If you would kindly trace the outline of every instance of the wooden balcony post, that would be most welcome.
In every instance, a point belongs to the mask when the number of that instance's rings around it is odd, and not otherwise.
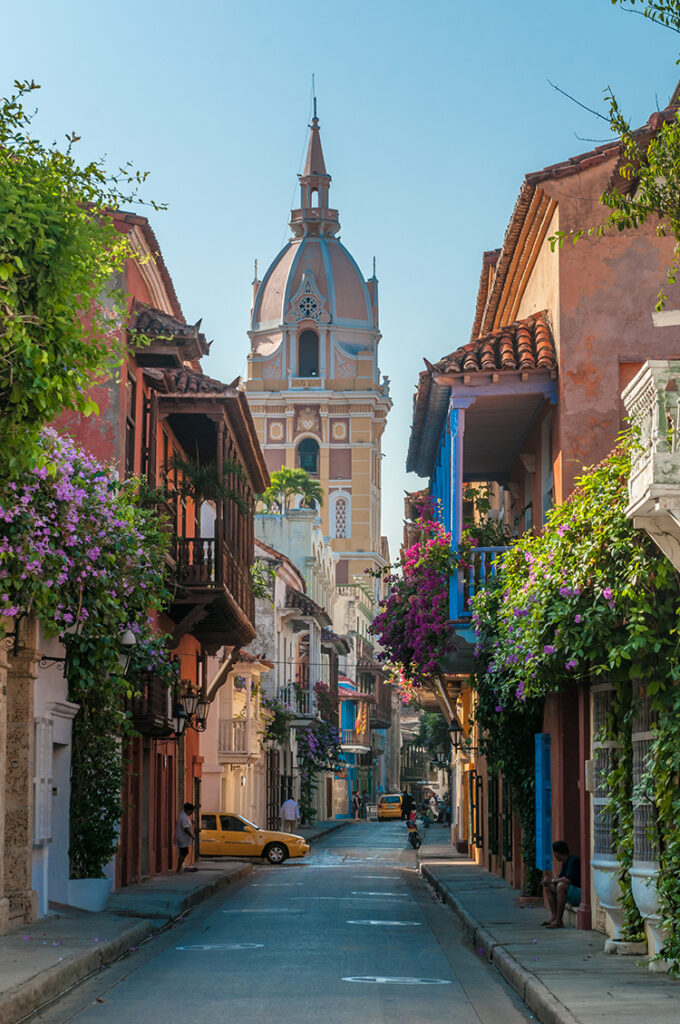
[[[215,538],[215,579],[218,584],[224,585],[223,560],[224,532],[224,499],[220,499],[216,503]],[[224,422],[219,422],[217,429],[217,462],[218,480],[221,486],[223,484],[224,454]]]

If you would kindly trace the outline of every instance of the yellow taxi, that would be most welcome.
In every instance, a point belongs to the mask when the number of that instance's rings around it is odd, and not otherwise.
[[[377,811],[378,821],[401,817],[402,805],[402,796],[399,794],[383,794],[379,796]]]
[[[209,857],[214,856],[261,857],[273,864],[281,864],[288,858],[304,857],[311,848],[303,837],[283,832],[261,829],[241,815],[230,813],[202,812],[199,839],[201,856]]]

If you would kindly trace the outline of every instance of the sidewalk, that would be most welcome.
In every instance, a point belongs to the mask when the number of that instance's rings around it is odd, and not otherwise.
[[[0,937],[0,1024],[13,1024],[43,1004],[56,998],[70,987],[127,953],[135,952],[137,947],[194,906],[209,898],[222,889],[252,873],[253,863],[203,858],[199,863],[199,872],[161,875],[142,883],[128,886],[112,894],[104,913],[92,914],[65,906],[38,921]],[[311,842],[347,824],[346,820],[331,820],[300,828],[298,832]]]
[[[543,1024],[602,1024],[603,1020],[624,1024],[638,1024],[642,1020],[655,1024],[677,1024],[680,983],[672,981],[667,975],[650,973],[643,958],[603,954],[606,936],[596,932],[567,929],[550,931],[540,926],[546,915],[542,908],[518,906],[515,901],[518,894],[505,882],[457,854],[450,844],[448,859],[441,856],[443,844],[427,840],[419,852],[420,871],[457,915],[479,955],[490,960]]]

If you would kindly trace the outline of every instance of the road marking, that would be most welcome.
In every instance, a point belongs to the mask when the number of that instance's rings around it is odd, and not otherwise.
[[[357,983],[387,984],[408,985],[442,985],[451,984],[451,981],[442,979],[399,977],[363,976],[351,976],[342,978],[343,981]]]
[[[226,914],[264,913],[273,913],[277,914],[284,913],[301,913],[302,911],[296,909],[275,907],[277,908],[266,908],[222,910],[221,913]]]
[[[394,892],[368,891],[352,891],[353,895],[362,896],[388,896],[393,897],[406,898],[405,894],[393,893]]]
[[[286,897],[291,900],[298,900],[339,901],[362,902],[364,901],[363,896],[350,896],[346,897],[332,896],[305,896],[303,897]],[[408,901],[408,897],[397,897],[404,901]]]
[[[189,945],[177,946],[175,950],[186,951],[226,950],[236,950],[249,949],[264,948],[264,944],[256,943],[236,943],[226,944],[215,943],[217,944],[193,945]]]
[[[366,919],[364,920],[348,920],[347,923],[351,924],[366,925],[389,926],[421,926],[420,922],[407,921],[377,920]]]

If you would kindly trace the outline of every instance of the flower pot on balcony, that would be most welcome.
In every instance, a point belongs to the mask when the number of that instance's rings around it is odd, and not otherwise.
[[[112,878],[91,878],[87,879],[72,879],[68,881],[68,904],[73,907],[92,912],[102,912],[106,907],[113,883]]]

